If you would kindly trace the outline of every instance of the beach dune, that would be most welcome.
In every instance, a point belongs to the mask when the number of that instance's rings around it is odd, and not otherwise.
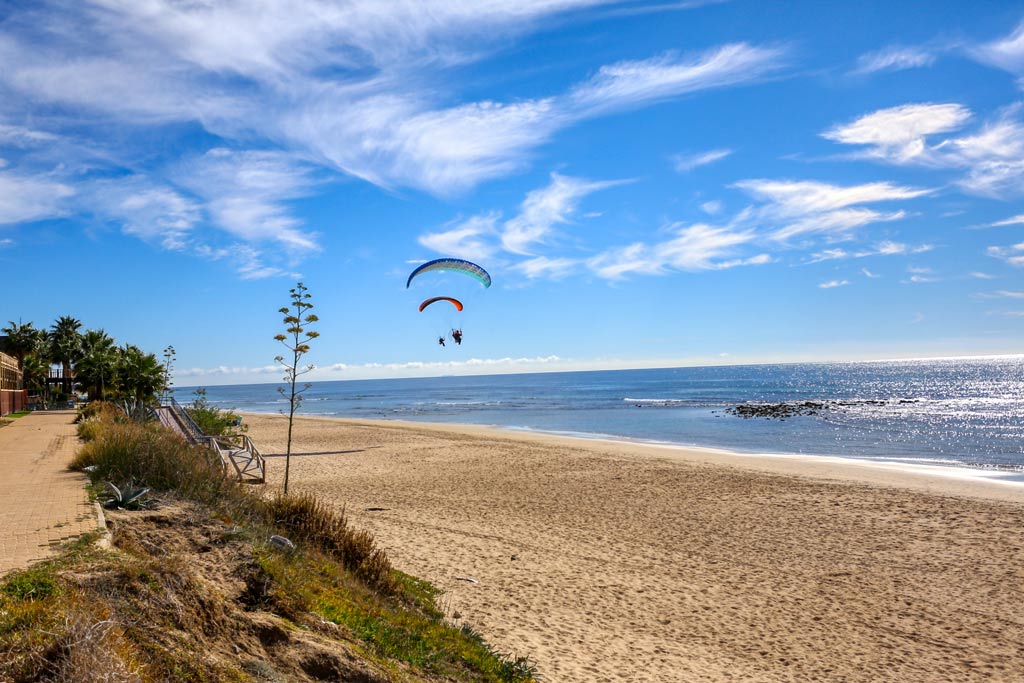
[[[806,459],[731,456],[712,452],[524,434],[478,427],[300,417],[296,425],[290,476],[293,489],[313,492],[346,509],[355,525],[372,531],[398,568],[429,580],[445,591],[441,601],[451,620],[472,625],[498,649],[532,658],[547,681],[585,682],[746,681],[942,682],[1024,681],[1024,487],[920,475]],[[287,420],[277,416],[246,415],[250,434],[268,456],[269,486],[280,485]]]

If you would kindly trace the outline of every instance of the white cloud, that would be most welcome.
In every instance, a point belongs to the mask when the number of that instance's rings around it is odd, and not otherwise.
[[[862,75],[883,71],[894,71],[931,66],[936,58],[933,53],[918,47],[908,47],[892,46],[880,50],[862,55],[858,59],[857,67],[852,73]]]
[[[1011,34],[1003,38],[977,47],[971,50],[971,54],[978,60],[1004,70],[1020,78],[1024,76],[1024,21]]]
[[[923,267],[907,266],[907,272],[915,274],[929,274],[934,273],[934,269],[927,267]]]
[[[703,224],[696,224],[684,227],[678,224],[671,228],[675,235],[672,239],[650,245],[638,242],[625,247],[609,249],[588,260],[587,265],[599,277],[611,280],[619,280],[630,274],[660,275],[673,271],[694,271],[724,269],[745,265],[758,265],[767,263],[772,259],[764,253],[747,259],[725,258],[733,253],[735,247],[751,242],[755,236],[753,231],[738,231],[725,227],[716,227]]]
[[[500,216],[496,213],[474,216],[464,221],[455,224],[442,232],[428,233],[420,236],[417,241],[425,247],[439,253],[467,259],[473,261],[487,261],[497,250],[496,242],[498,233],[496,224]]]
[[[9,238],[0,239],[0,248],[6,248],[14,245],[15,241]]]
[[[963,127],[971,117],[971,110],[959,104],[937,104],[927,103],[905,105],[877,111],[859,118],[851,123],[836,126],[822,134],[825,138],[844,144],[863,145],[868,146],[867,155],[892,163],[934,163],[932,151],[928,148],[925,138],[930,135],[955,131]]]
[[[1009,218],[991,223],[988,225],[991,227],[998,227],[1016,225],[1024,224],[1024,214],[1019,214]]]
[[[546,278],[556,280],[566,277],[576,270],[581,262],[577,259],[561,258],[535,257],[515,265],[513,269],[522,273],[530,279]]]
[[[687,172],[704,165],[710,164],[725,158],[734,152],[730,149],[721,148],[723,149],[715,149],[689,154],[678,154],[671,157],[674,169],[678,172],[682,173]]]
[[[862,268],[861,271],[867,278],[874,279],[881,278],[881,275],[874,273],[866,268]]]
[[[1001,290],[989,293],[983,293],[976,295],[979,298],[987,298],[985,299],[999,298],[1024,299],[1024,291],[1016,291]]]
[[[589,194],[620,184],[627,181],[593,181],[551,173],[549,185],[529,192],[521,204],[518,214],[502,223],[498,212],[483,214],[446,226],[446,230],[422,235],[418,238],[420,244],[436,252],[476,260],[487,260],[500,250],[522,256],[534,256],[535,247],[543,246],[551,241],[556,226],[570,223],[577,211],[581,200]],[[536,259],[517,268],[533,279],[543,274],[562,276],[567,268],[564,259]]]
[[[22,126],[10,125],[0,123],[0,145],[4,146],[23,147],[33,147],[52,142],[58,139],[58,136],[48,132],[31,129]]]
[[[576,211],[580,199],[589,194],[621,183],[621,181],[593,182],[552,173],[550,184],[544,188],[531,191],[522,203],[519,214],[504,224],[501,236],[502,245],[505,250],[515,254],[530,255],[530,250],[535,243],[544,243],[555,225],[567,223],[570,215]]]
[[[847,280],[833,280],[825,282],[818,285],[818,287],[824,289],[828,289],[840,287],[849,285],[851,283]]]
[[[767,180],[756,179],[741,181],[735,185],[756,197],[770,202],[778,214],[784,216],[800,216],[831,211],[854,205],[884,201],[902,200],[914,198],[928,194],[931,190],[895,185],[885,182],[880,182],[849,186],[841,186],[813,181]]]
[[[939,278],[929,277],[925,275],[916,274],[904,280],[900,280],[901,284],[917,284],[938,282]]]
[[[755,47],[742,42],[718,47],[698,55],[681,58],[671,53],[645,60],[626,61],[602,67],[592,79],[575,87],[568,96],[570,107],[590,114],[627,107],[695,91],[747,82],[761,77],[782,67],[786,52],[782,48]]]
[[[39,130],[0,123],[0,145],[34,148],[60,140],[66,157],[83,161],[59,181],[34,185],[52,192],[0,192],[0,221],[17,223],[64,212],[62,202],[85,177],[87,187],[103,187],[103,196],[82,202],[123,223],[125,232],[161,243],[166,249],[186,249],[205,257],[233,248],[236,239],[257,253],[244,268],[246,277],[282,271],[318,249],[320,239],[296,218],[292,202],[318,192],[324,177],[313,164],[385,187],[415,187],[439,195],[453,194],[526,167],[531,154],[559,131],[590,118],[690,93],[753,82],[783,67],[787,50],[743,44],[720,45],[698,54],[666,54],[598,66],[591,76],[545,95],[469,101],[460,95],[457,67],[481,59],[544,20],[606,0],[424,0],[424,2],[378,2],[377,0],[296,3],[285,0],[234,3],[96,0],[93,3],[31,2],[6,15],[0,37],[0,99],[5,100],[3,115],[13,107],[19,121],[45,122]],[[504,248],[525,253],[551,238],[555,227],[567,221],[574,200],[598,186],[569,189],[560,213],[556,198],[524,207],[518,221],[504,226]],[[167,168],[168,137],[188,132],[170,141],[191,147],[197,140],[219,138],[218,148]],[[485,235],[424,235],[426,243],[487,248]],[[278,253],[265,247],[272,243],[288,262],[284,266],[263,263]],[[4,174],[5,191],[22,176]],[[232,237],[231,247],[210,226]]]
[[[851,123],[837,126],[824,133],[824,137],[840,143],[866,146],[863,155],[888,163],[900,165],[918,165],[936,168],[962,169],[966,173],[957,183],[969,193],[992,197],[1008,197],[1024,194],[1024,126],[1019,119],[1022,108],[1019,104],[1006,107],[974,133],[958,137],[948,137],[932,144],[925,138],[962,129],[972,116],[970,110],[959,104],[915,104],[880,110],[862,117]]]
[[[986,280],[995,279],[995,276],[987,273],[974,271],[974,272],[969,273],[969,276],[976,279],[981,279]]]
[[[189,236],[201,219],[201,208],[198,203],[169,187],[156,185],[143,176],[134,176],[114,181],[99,181],[92,189],[89,200],[95,207],[98,213],[122,222],[124,232],[148,241],[158,241],[163,248],[175,251],[186,250]]]
[[[409,361],[405,362],[352,364],[340,362],[317,366],[308,377],[312,381],[337,379],[341,377],[350,378],[429,376],[443,374],[456,374],[460,375],[479,374],[483,372],[496,374],[550,370],[554,366],[565,364],[570,361],[555,355],[528,357],[472,358],[464,360],[438,361]],[[222,366],[204,368],[196,367],[175,369],[174,378],[191,378],[200,382],[205,378],[215,378],[221,383],[238,383],[250,378],[260,381],[266,381],[265,377],[283,372],[280,365],[251,366]]]
[[[701,210],[710,215],[715,215],[721,212],[723,208],[723,203],[718,200],[712,200],[702,203],[700,206]]]
[[[176,173],[177,181],[205,200],[206,210],[215,224],[232,235],[248,242],[275,242],[293,255],[318,251],[316,236],[302,230],[302,221],[290,214],[287,202],[309,195],[315,182],[310,168],[289,155],[280,152],[250,151],[237,152],[219,148],[183,163]]]
[[[902,243],[890,241],[883,241],[873,246],[851,251],[840,248],[827,249],[820,252],[812,253],[805,263],[810,264],[826,261],[877,256],[883,256],[904,255],[924,253],[934,249],[934,245],[924,244],[913,246]]]
[[[907,200],[928,194],[931,190],[894,185],[882,182],[850,186],[841,186],[813,181],[772,180],[756,179],[741,181],[735,185],[767,203],[759,209],[760,218],[777,226],[770,238],[781,241],[808,234],[823,234],[845,239],[856,228],[873,223],[898,220],[907,215],[902,211],[883,213],[855,205],[884,201]]]
[[[0,171],[0,225],[27,222],[63,216],[67,213],[66,199],[74,195],[75,191],[72,187],[43,175],[20,175],[13,172]]]
[[[1018,267],[1024,267],[1024,242],[1010,246],[991,246],[985,251],[988,255],[1002,260],[1010,265]]]

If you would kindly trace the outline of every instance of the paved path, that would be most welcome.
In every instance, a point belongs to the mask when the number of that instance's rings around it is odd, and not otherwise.
[[[25,567],[34,561],[47,558],[61,543],[97,529],[97,516],[85,490],[88,479],[84,474],[66,470],[79,444],[74,424],[75,411],[40,411],[23,417],[0,429],[0,575]]]

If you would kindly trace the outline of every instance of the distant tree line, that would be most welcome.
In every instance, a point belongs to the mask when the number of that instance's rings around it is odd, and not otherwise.
[[[76,391],[87,393],[90,400],[106,400],[142,404],[149,402],[169,384],[169,371],[154,354],[145,352],[131,344],[120,345],[102,329],[89,329],[82,332],[82,322],[70,316],[61,316],[47,329],[36,328],[32,322],[25,323],[12,321],[0,330],[6,337],[3,351],[16,358],[22,372],[25,388],[45,401],[66,398]],[[60,389],[50,386],[49,377],[51,365],[63,367]]]

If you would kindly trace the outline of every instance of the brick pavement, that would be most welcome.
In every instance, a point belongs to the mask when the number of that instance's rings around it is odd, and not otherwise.
[[[75,411],[39,411],[18,419],[0,430],[0,576],[53,554],[63,542],[76,538],[84,533],[97,530],[98,523],[94,505],[89,502],[85,487],[88,481],[84,474],[66,469],[79,444],[73,423]]]

